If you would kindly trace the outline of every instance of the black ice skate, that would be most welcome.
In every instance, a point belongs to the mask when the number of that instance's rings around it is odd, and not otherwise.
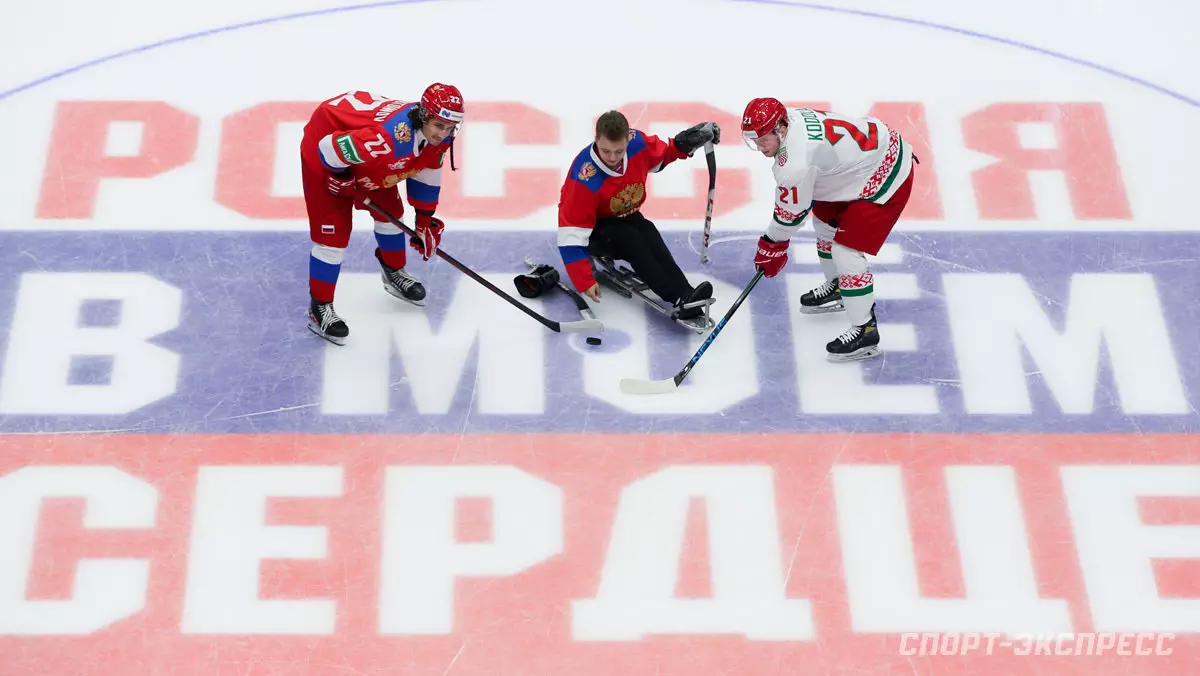
[[[828,343],[826,347],[829,360],[836,362],[841,362],[865,360],[880,354],[879,343],[879,336],[875,314],[874,306],[872,306],[870,318],[866,324],[851,327],[836,339]]]
[[[803,294],[800,299],[800,313],[805,314],[821,314],[845,310],[841,299],[839,283],[837,278],[826,281],[814,289]]]
[[[621,265],[612,258],[592,256],[592,260],[595,277],[599,283],[611,288],[618,294],[626,298],[632,298],[636,296],[652,308],[669,317],[676,323],[698,333],[703,333],[712,328],[715,324],[709,315],[708,309],[714,301],[712,297],[712,285],[708,282],[703,282],[692,291],[687,298],[675,305],[670,305],[651,296],[649,286],[639,278],[630,268]]]
[[[320,303],[312,298],[308,315],[308,327],[315,334],[337,345],[344,345],[349,333],[348,325],[336,313],[332,303]]]
[[[382,278],[385,291],[397,298],[417,306],[423,306],[426,293],[425,287],[417,279],[401,269],[390,268],[383,260],[381,250],[377,248],[375,254],[382,268]]]

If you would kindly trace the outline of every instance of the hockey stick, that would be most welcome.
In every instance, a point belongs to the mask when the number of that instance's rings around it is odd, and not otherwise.
[[[716,178],[716,165],[713,145],[712,142],[705,144],[706,161],[708,169],[709,180],[706,215],[703,233],[703,239],[701,253],[701,262],[707,264],[710,260],[708,253],[711,231]]]
[[[716,325],[695,354],[679,373],[672,378],[662,380],[622,379],[620,383],[620,390],[626,394],[641,395],[669,393],[677,389],[720,332],[765,273],[760,269],[732,305],[721,320]]]
[[[446,253],[439,247],[435,253],[456,268],[507,301],[515,307],[555,332],[586,332],[603,330],[603,324],[596,319],[581,320],[569,322],[558,322],[547,318],[521,303],[475,272]],[[412,237],[418,237],[417,233],[402,222],[374,203],[368,198],[364,197],[361,202],[370,209],[401,229]]]

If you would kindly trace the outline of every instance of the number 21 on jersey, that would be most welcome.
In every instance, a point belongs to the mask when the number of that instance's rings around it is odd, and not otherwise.
[[[797,186],[777,186],[779,193],[779,202],[783,204],[797,204],[799,201]]]

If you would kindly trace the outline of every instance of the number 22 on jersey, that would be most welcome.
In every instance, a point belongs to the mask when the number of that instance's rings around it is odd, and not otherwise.
[[[878,149],[879,145],[879,133],[878,126],[872,122],[867,122],[867,133],[863,133],[854,123],[848,120],[831,117],[828,113],[824,113],[826,117],[823,123],[825,138],[831,145],[835,145],[848,134],[864,153]],[[844,134],[837,131],[839,129],[845,130]]]

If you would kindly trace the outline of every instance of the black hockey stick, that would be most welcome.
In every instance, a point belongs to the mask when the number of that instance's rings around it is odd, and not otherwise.
[[[706,265],[710,260],[708,253],[711,231],[711,223],[713,211],[716,177],[716,164],[713,143],[705,144],[706,161],[708,169],[709,179],[706,214],[703,235],[701,254],[701,262]]]
[[[596,319],[581,320],[570,322],[558,322],[547,318],[521,303],[475,272],[446,253],[439,247],[435,253],[456,268],[507,301],[515,307],[555,332],[584,332],[599,331],[603,329],[603,324]],[[374,203],[368,198],[362,198],[362,203],[370,209],[401,229],[412,237],[418,237],[417,233],[402,222]]]
[[[620,383],[620,390],[626,394],[640,395],[669,393],[677,389],[712,343],[764,274],[763,270],[759,269],[754,277],[731,306],[724,316],[716,325],[692,358],[674,377],[662,380],[622,379]]]

